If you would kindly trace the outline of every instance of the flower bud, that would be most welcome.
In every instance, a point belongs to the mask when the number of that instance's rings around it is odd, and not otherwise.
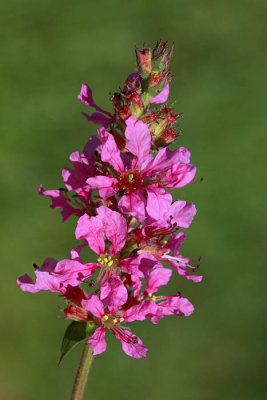
[[[172,57],[173,53],[174,46],[171,47],[170,52],[168,50],[168,41],[162,42],[164,41],[160,40],[156,44],[155,48],[153,49],[152,56],[152,71],[154,72],[158,71],[159,72],[166,72],[169,68],[170,61]]]
[[[142,78],[142,79],[146,79],[150,76],[151,72],[151,49],[149,48],[143,48],[143,50],[139,50],[136,46],[135,50],[136,52],[136,56],[137,66],[138,70]]]
[[[117,119],[121,119],[125,121],[127,119],[132,115],[131,111],[127,105],[126,102],[125,96],[124,94],[120,92],[121,93],[114,93],[111,98],[111,102],[112,101],[115,113]]]
[[[126,97],[128,104],[128,106],[131,111],[132,115],[136,116],[138,118],[142,115],[144,110],[144,105],[141,96],[139,95],[137,91],[133,91],[126,96]]]

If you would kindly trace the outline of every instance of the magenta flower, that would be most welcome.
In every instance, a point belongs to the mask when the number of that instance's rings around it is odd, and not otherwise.
[[[121,324],[122,323],[131,322],[137,320],[144,320],[149,315],[155,313],[155,304],[151,301],[145,301],[124,311],[114,308],[106,312],[105,307],[96,295],[91,295],[88,300],[82,301],[82,306],[96,317],[99,325],[92,337],[88,341],[93,350],[93,355],[99,354],[105,351],[107,346],[105,338],[106,329],[109,329],[113,332],[116,338],[121,341],[122,348],[126,354],[132,357],[137,358],[145,357],[148,349],[143,344],[140,338],[134,335]]]
[[[122,190],[123,194],[118,203],[119,209],[124,213],[130,214],[135,217],[140,221],[144,220],[146,216],[146,212],[153,217],[156,208],[158,210],[172,200],[171,194],[165,192],[163,186],[171,184],[168,180],[167,184],[163,173],[168,171],[179,162],[181,157],[180,150],[171,151],[167,148],[161,149],[155,158],[150,154],[151,144],[151,136],[146,124],[132,116],[126,122],[126,128],[125,132],[127,149],[134,157],[129,166],[129,158],[124,158],[123,162],[120,152],[112,135],[101,128],[98,132],[103,145],[101,155],[101,161],[110,163],[115,170],[110,171],[110,176],[97,176],[86,181],[91,188],[98,188],[100,196],[106,199],[114,195]]]
[[[136,278],[144,277],[144,274],[158,264],[158,260],[149,254],[144,253],[130,258],[120,258],[120,252],[123,248],[125,244],[127,236],[127,226],[125,218],[120,214],[104,206],[97,208],[97,217],[90,217],[86,214],[79,219],[76,230],[76,239],[85,239],[91,249],[98,255],[97,262],[84,264],[79,256],[79,252],[84,245],[80,246],[78,250],[73,250],[71,254],[74,259],[70,260],[63,260],[56,265],[54,271],[58,281],[64,285],[69,284],[73,286],[77,286],[93,275],[96,270],[100,268],[97,278],[91,281],[89,285],[93,286],[100,282],[100,296],[105,306],[113,306],[118,307],[124,304],[127,300],[127,291],[119,275],[122,272],[136,276]],[[106,245],[107,239],[110,244]]]

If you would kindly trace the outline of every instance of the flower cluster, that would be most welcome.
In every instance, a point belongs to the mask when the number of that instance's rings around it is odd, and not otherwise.
[[[51,258],[46,259],[40,268],[35,265],[35,283],[27,274],[18,279],[18,285],[24,291],[33,293],[43,290],[59,293],[65,300],[65,318],[80,322],[94,323],[94,333],[87,339],[95,355],[106,350],[105,331],[110,330],[121,343],[125,353],[138,359],[146,355],[147,349],[139,338],[131,332],[128,323],[149,318],[155,324],[166,315],[189,316],[193,311],[193,305],[179,293],[175,295],[157,295],[158,289],[168,284],[174,269],[179,275],[195,282],[201,281],[202,276],[194,274],[198,265],[191,265],[192,260],[179,254],[186,235],[181,230],[189,227],[196,213],[195,205],[182,200],[172,201],[171,189],[180,188],[192,182],[196,172],[195,166],[190,163],[190,153],[184,146],[172,151],[168,147],[180,135],[175,125],[182,114],[177,115],[167,103],[172,75],[168,70],[173,49],[169,51],[167,42],[159,41],[153,50],[149,47],[142,50],[136,48],[137,70],[127,78],[120,92],[112,94],[113,114],[95,105],[90,86],[83,84],[78,99],[85,105],[96,110],[91,114],[83,113],[88,120],[101,126],[97,131],[97,136],[91,136],[82,153],[76,151],[69,157],[73,168],[63,168],[62,175],[65,187],[57,190],[46,190],[40,185],[39,194],[52,198],[51,208],[60,208],[64,223],[72,214],[78,218],[75,236],[81,243],[70,252],[70,258],[58,261]],[[87,245],[95,253],[94,262],[88,262],[82,254]],[[165,268],[162,261],[167,261],[171,268]]]

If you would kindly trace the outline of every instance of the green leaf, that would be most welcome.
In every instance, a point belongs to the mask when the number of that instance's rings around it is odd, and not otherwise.
[[[64,335],[62,342],[61,347],[60,357],[58,365],[60,365],[64,357],[80,342],[92,336],[97,327],[97,325],[92,322],[80,322],[74,321],[70,323],[70,324],[67,328]]]

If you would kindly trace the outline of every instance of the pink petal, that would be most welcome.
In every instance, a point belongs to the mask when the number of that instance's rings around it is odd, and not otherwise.
[[[60,284],[49,272],[53,272],[56,266],[57,262],[54,258],[47,258],[40,269],[35,271],[36,279],[36,284],[30,277],[30,276],[26,274],[19,278],[18,277],[17,283],[21,290],[32,293],[35,293],[41,290],[49,290],[53,292],[61,292],[60,288]]]
[[[58,190],[44,190],[43,186],[41,184],[38,191],[41,196],[51,197],[52,203],[50,206],[52,208],[62,208],[62,209],[61,213],[63,218],[63,222],[65,222],[72,214],[80,216],[84,213],[80,210],[75,208],[68,204],[64,195],[62,191]]]
[[[126,288],[122,282],[120,278],[113,274],[111,278],[101,283],[100,288],[100,297],[103,303],[104,307],[110,307],[110,308],[118,310],[122,305],[126,303],[128,297],[128,293]]]
[[[63,180],[66,186],[69,190],[73,190],[77,193],[83,198],[87,201],[90,195],[91,190],[89,188],[87,183],[86,185],[86,181],[91,175],[91,177],[95,176],[98,172],[95,166],[95,159],[92,158],[78,152],[73,152],[70,156],[70,160],[75,169],[73,170],[69,168],[64,168],[62,172]]]
[[[87,183],[90,188],[97,188],[99,192],[100,198],[101,196],[104,200],[116,194],[119,190],[118,183],[117,179],[108,177],[106,176],[95,176],[97,177],[87,179]]]
[[[48,272],[44,271],[37,271],[39,270],[35,271],[36,277],[36,283],[33,282],[33,281],[27,274],[21,277],[17,280],[17,283],[21,290],[32,293],[40,292],[38,291],[42,290],[48,290],[52,292],[60,293],[64,292],[64,290],[61,286],[59,281],[52,275]]]
[[[194,308],[187,298],[184,298],[180,296],[168,296],[168,299],[158,304],[160,308],[164,315],[171,315],[175,314],[179,315],[182,314],[183,316],[187,316],[191,315],[194,310]]]
[[[105,338],[105,330],[102,326],[98,328],[97,328],[93,335],[92,336],[88,341],[88,342],[90,346],[93,350],[92,354],[95,355],[102,353],[106,350],[107,344]]]
[[[98,148],[101,144],[101,143],[98,137],[94,136],[90,137],[83,150],[83,152],[89,160],[90,159],[95,159],[96,157],[96,153]]]
[[[160,104],[166,102],[169,96],[169,84],[167,84],[158,95],[150,99],[150,103],[153,104]]]
[[[149,279],[149,272],[154,268],[158,266],[161,267],[161,264],[152,254],[144,252],[139,255],[134,257],[130,257],[119,261],[119,265],[122,269],[125,272],[131,275],[136,275],[137,277],[141,277],[147,279]]]
[[[42,266],[39,271],[53,272],[54,272],[55,268],[57,264],[57,260],[53,259],[55,258],[46,258],[43,263]]]
[[[172,274],[172,270],[165,268],[155,268],[155,269],[151,271],[149,279],[145,289],[147,293],[153,293],[157,292],[157,291],[160,286],[167,285],[169,281]]]
[[[93,115],[88,115],[87,113],[83,112],[82,111],[82,115],[86,117],[88,121],[94,123],[94,124],[103,126],[107,128],[108,128],[112,120],[111,118],[108,118],[104,115],[97,112],[92,114]]]
[[[184,242],[186,238],[186,237],[185,233],[181,232],[176,235],[176,236],[173,234],[171,234],[165,247],[168,249],[169,249],[175,253],[179,253],[179,250]]]
[[[163,183],[165,187],[174,188],[179,188],[184,186],[191,182],[195,176],[196,172],[196,167],[193,165],[189,164],[177,163],[171,169],[167,171],[166,175],[162,180]]]
[[[188,203],[185,201],[175,201],[169,208],[168,212],[168,216],[172,216],[171,222],[176,224],[181,228],[188,228],[192,222],[194,217],[197,213],[195,205],[192,203]]]
[[[137,156],[137,159],[133,168],[141,167],[143,163],[149,155],[150,150],[151,146],[151,135],[148,126],[144,123],[136,118],[135,116],[132,116],[127,119],[126,124],[125,136],[128,140],[126,145],[128,150],[133,154]]]
[[[103,224],[101,218],[97,217],[90,217],[85,213],[78,221],[76,231],[75,230],[76,239],[80,240],[81,239],[86,239],[90,247],[95,253],[100,254],[104,254],[105,250],[104,233]]]
[[[144,320],[152,314],[155,314],[157,310],[157,306],[154,301],[146,300],[147,301],[143,301],[137,305],[133,306],[125,311],[121,316],[126,320],[124,321],[130,322],[138,320]]]
[[[95,294],[90,294],[88,300],[82,300],[81,304],[84,309],[90,312],[96,317],[100,319],[105,315],[103,305],[101,301],[99,299]]]
[[[35,293],[39,291],[40,289],[37,288],[34,282],[27,273],[24,275],[18,278],[17,283],[19,287],[22,291],[33,293]]]
[[[101,155],[101,159],[103,162],[107,162],[111,164],[114,168],[116,171],[120,172],[120,173],[124,171],[124,167],[120,154],[120,150],[119,150],[114,138],[111,134],[108,133],[108,135],[104,144],[103,145]]]
[[[149,216],[156,220],[162,219],[163,218],[166,211],[171,205],[172,201],[172,197],[170,193],[167,193],[164,189],[155,187],[153,186],[147,186],[146,188],[148,193],[147,204],[146,209]]]
[[[60,293],[64,291],[64,290],[61,286],[61,282],[55,276],[50,274],[50,273],[39,271],[38,270],[35,272],[36,276],[36,287],[40,290],[48,290],[52,292]]]
[[[145,199],[141,191],[137,190],[136,190],[132,192],[127,196],[127,195],[122,196],[118,204],[120,210],[124,213],[129,214],[135,217],[141,222],[144,221],[145,217]]]
[[[94,108],[102,113],[104,113],[108,115],[110,115],[111,114],[97,106],[93,99],[92,90],[88,85],[83,83],[81,87],[81,90],[78,96],[77,97],[82,103],[86,105]]]
[[[66,287],[68,284],[72,286],[77,286],[81,284],[84,280],[93,274],[98,267],[98,264],[94,263],[83,264],[80,262],[75,260],[63,259],[57,263],[57,265],[55,269],[54,274],[58,282],[62,283]]]
[[[190,151],[183,147],[178,148],[177,150],[179,153],[179,159],[178,161],[185,164],[189,164],[190,163],[190,159],[191,155]]]
[[[188,265],[189,259],[184,257],[180,256],[180,258],[186,260],[183,262],[176,261],[172,260],[168,260],[168,263],[177,271],[180,276],[184,277],[189,280],[191,280],[195,283],[201,282],[203,278],[203,276],[199,275],[195,275],[187,271],[186,266]]]
[[[130,338],[134,338],[134,340],[138,342],[136,343],[132,340],[129,344],[127,340],[123,340],[120,336],[115,333],[116,338],[121,341],[123,351],[129,356],[135,358],[140,359],[138,358],[146,357],[146,354],[148,350],[143,344],[140,338],[134,335],[129,331],[125,329],[124,333]]]
[[[154,175],[156,173],[161,171],[165,171],[169,169],[174,165],[178,163],[180,159],[180,153],[179,149],[173,151],[166,147],[160,150],[159,151],[156,156],[152,163],[148,165],[144,171],[143,170],[143,175],[148,176]]]
[[[84,241],[83,244],[78,246],[70,251],[70,257],[73,261],[74,260],[78,261],[82,263],[82,261],[80,255],[81,250],[86,246],[86,241]]]
[[[125,219],[122,215],[117,212],[110,209],[104,206],[100,206],[102,207],[97,208],[97,212],[102,221],[103,226],[105,231],[105,236],[112,244],[109,251],[112,254],[116,255],[124,246],[126,241],[127,233],[127,224]]]

